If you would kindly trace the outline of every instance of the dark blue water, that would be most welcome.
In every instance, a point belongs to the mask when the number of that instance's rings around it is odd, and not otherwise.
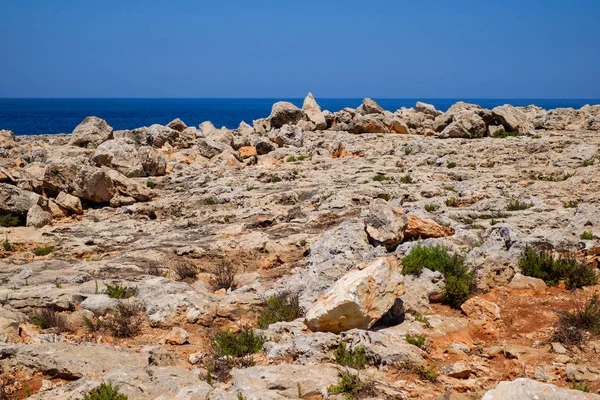
[[[176,118],[181,118],[188,126],[199,125],[202,121],[210,120],[218,127],[236,128],[242,120],[251,124],[254,119],[266,117],[270,114],[272,104],[278,101],[289,101],[301,107],[303,99],[0,99],[0,129],[9,129],[18,135],[31,134],[70,133],[87,116],[93,115],[104,119],[115,129],[128,129],[155,124],[166,124]],[[414,107],[417,100],[433,104],[439,109],[443,111],[459,100],[477,104],[489,108],[508,103],[516,106],[537,105],[546,109],[565,107],[579,108],[586,104],[600,104],[600,99],[374,99],[385,109],[394,111],[401,107]],[[355,108],[361,104],[362,99],[332,99],[316,99],[323,110],[337,111],[345,107]]]

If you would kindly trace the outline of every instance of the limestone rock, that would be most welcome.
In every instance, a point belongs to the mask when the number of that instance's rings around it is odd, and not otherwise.
[[[29,210],[36,205],[40,206],[44,204],[43,198],[35,193],[24,190],[12,185],[4,183],[0,183],[0,214],[12,214],[18,216],[26,216]]]
[[[363,114],[361,115],[374,114],[379,114],[383,113],[384,109],[373,100],[369,98],[365,98],[362,103],[357,109],[358,113]]]
[[[83,214],[83,210],[81,202],[79,198],[69,194],[61,191],[58,195],[54,201],[55,201],[57,205],[71,212],[79,215]]]
[[[357,114],[355,118],[351,122],[345,130],[351,133],[357,134],[368,133],[386,133],[388,130],[382,121],[370,115],[365,115]]]
[[[41,228],[51,223],[53,218],[51,213],[47,212],[38,205],[35,205],[31,208],[30,208],[27,214],[26,225],[32,227]]]
[[[309,93],[304,100],[302,110],[306,115],[311,122],[314,123],[316,130],[323,130],[327,129],[327,123],[319,105],[317,103],[312,94],[313,93]]]
[[[585,381],[592,382],[600,380],[600,368],[585,365],[568,363],[566,370],[566,376],[569,381]]]
[[[404,237],[407,239],[415,239],[440,238],[454,235],[454,229],[444,226],[443,226],[432,220],[427,219],[423,219],[409,214],[406,227],[404,231]]]
[[[187,331],[183,329],[178,327],[174,327],[163,339],[164,343],[174,345],[182,345],[189,342],[189,335]]]
[[[17,143],[13,132],[9,130],[0,130],[0,149],[5,149],[7,150],[16,147]]]
[[[288,146],[303,147],[303,131],[301,128],[290,125],[283,125],[280,129],[276,129],[269,132],[269,139],[280,147]]]
[[[304,118],[304,112],[293,104],[288,102],[276,102],[272,107],[271,114],[268,119],[272,128],[280,128],[287,124],[288,125],[293,125]]]
[[[478,296],[469,298],[466,302],[461,305],[461,308],[468,317],[472,319],[492,321],[500,319],[500,309],[498,305],[494,303],[482,298]]]
[[[186,128],[189,128],[187,126],[181,119],[177,118],[168,123],[167,126],[168,127],[175,130],[179,132],[183,132]]]
[[[365,218],[366,230],[370,238],[387,246],[394,247],[398,245],[404,238],[404,231],[408,222],[406,215],[397,211],[392,207],[383,199],[374,199],[369,206],[369,212]]]
[[[111,139],[113,136],[113,129],[106,121],[94,116],[89,116],[82,121],[75,129],[72,133],[72,137],[70,144],[75,146],[95,148],[96,147],[105,141]]]
[[[528,121],[526,115],[521,111],[515,107],[510,105],[502,105],[504,106],[495,107],[492,112],[497,121],[498,121],[503,125],[506,132],[518,132],[522,134],[532,134],[534,130],[532,123]]]
[[[453,120],[439,135],[440,138],[479,138],[485,136],[487,127],[485,121],[476,113],[469,110],[465,110],[454,115]]]
[[[395,258],[390,257],[378,259],[363,267],[351,271],[334,284],[334,286],[316,301],[306,314],[305,324],[313,331],[321,331],[337,333],[355,328],[368,329],[390,309],[397,298],[404,293],[403,276]]]
[[[435,118],[442,114],[442,112],[436,109],[433,105],[421,102],[417,102],[415,108],[417,112],[423,113],[431,116]]]
[[[488,392],[484,395],[482,400],[505,400],[509,399],[530,400],[596,400],[600,399],[599,395],[584,392],[576,390],[571,390],[525,378],[519,378],[513,381],[508,381],[500,382],[496,388]]]
[[[518,290],[522,289],[545,290],[547,287],[546,283],[541,279],[527,276],[517,273],[513,277],[508,286],[509,288]]]
[[[464,362],[458,362],[452,364],[446,365],[440,368],[440,373],[447,376],[454,378],[462,379],[466,379],[475,374],[475,371]]]

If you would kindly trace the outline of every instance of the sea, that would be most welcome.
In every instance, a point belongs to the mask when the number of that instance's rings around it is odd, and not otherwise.
[[[47,99],[0,99],[0,129],[8,129],[19,135],[70,133],[86,116],[96,116],[105,120],[116,130],[129,129],[156,124],[166,124],[176,118],[180,118],[189,126],[197,126],[204,121],[210,121],[217,127],[237,128],[241,120],[251,124],[253,120],[269,116],[273,103],[279,101],[288,101],[302,107],[303,98],[268,98],[254,99],[249,98],[227,99],[223,98],[179,99],[170,98],[166,99],[149,98],[145,99],[122,98],[116,99],[105,98],[95,99],[90,98],[74,99],[57,98]],[[519,106],[536,105],[546,109],[565,107],[579,108],[587,104],[600,104],[600,99],[445,99],[373,98],[386,110],[394,111],[402,107],[414,107],[417,101],[421,101],[432,104],[438,109],[444,111],[458,101],[463,101],[478,104],[485,108],[491,108],[505,104]],[[322,110],[338,111],[346,107],[357,108],[364,99],[356,98],[316,98]]]

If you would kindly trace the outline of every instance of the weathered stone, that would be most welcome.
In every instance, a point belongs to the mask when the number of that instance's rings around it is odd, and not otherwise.
[[[541,279],[527,276],[517,273],[513,277],[508,286],[509,288],[518,290],[522,289],[545,290],[547,287],[546,283]]]
[[[454,378],[462,379],[466,379],[475,374],[475,371],[464,362],[459,362],[451,364],[441,367],[440,372],[442,374]]]
[[[585,381],[594,382],[600,380],[600,368],[585,365],[568,363],[566,370],[566,376],[568,380],[573,381]]]
[[[174,327],[163,339],[164,343],[172,345],[182,345],[189,342],[189,335],[187,331],[183,329],[178,327]]]
[[[293,104],[288,102],[276,102],[272,107],[271,114],[268,119],[272,128],[280,128],[287,124],[288,125],[293,125],[305,117],[304,112]]]
[[[40,206],[44,204],[43,198],[35,193],[24,190],[12,185],[0,183],[0,214],[11,214],[22,217],[26,216],[29,210],[36,205]]]
[[[51,213],[47,212],[38,205],[35,205],[31,208],[30,208],[27,214],[26,225],[30,227],[41,228],[51,223],[53,218]]]
[[[309,93],[304,100],[302,110],[308,118],[314,125],[316,130],[323,130],[327,129],[327,123],[319,105],[317,103],[312,94],[313,93]]]
[[[519,378],[513,381],[500,382],[496,388],[488,392],[484,395],[482,400],[505,400],[509,399],[530,400],[596,400],[600,399],[599,395],[580,391],[561,388],[554,385],[539,382],[525,378]]]
[[[10,149],[14,147],[16,147],[17,143],[13,132],[9,130],[0,130],[0,149]]]
[[[500,319],[500,309],[498,305],[489,301],[478,296],[476,296],[469,299],[461,305],[461,308],[466,315],[471,319],[484,320],[492,321]]]
[[[415,239],[440,238],[454,235],[454,229],[444,226],[443,226],[432,220],[420,218],[412,215],[408,215],[407,220],[407,224],[404,231],[404,237],[407,239]]]
[[[83,210],[81,202],[79,198],[69,194],[61,191],[56,198],[55,201],[57,205],[71,212],[79,215],[83,214]]]
[[[503,105],[493,109],[492,112],[497,121],[498,121],[503,125],[506,132],[518,132],[524,134],[530,134],[534,131],[532,124],[528,121],[526,116],[523,112],[511,105]]]
[[[462,111],[454,115],[453,120],[445,129],[443,129],[439,135],[440,138],[479,138],[485,136],[486,132],[486,125],[484,120],[476,113],[467,109],[466,111]]]
[[[184,130],[188,128],[187,126],[181,119],[177,118],[168,123],[167,126],[168,127],[175,130],[179,132],[183,132]]]
[[[369,206],[369,212],[365,218],[366,230],[371,239],[390,247],[395,247],[404,239],[404,231],[407,225],[407,218],[405,214],[396,210],[392,207],[383,199],[374,199]]]
[[[365,98],[362,103],[362,104],[358,107],[357,112],[363,115],[372,114],[378,114],[383,113],[384,109],[380,106],[373,100],[369,98]]]
[[[423,113],[431,116],[435,118],[436,117],[442,114],[442,112],[436,109],[433,105],[421,102],[417,102],[415,107],[417,112]]]
[[[302,147],[303,143],[303,132],[301,128],[289,125],[285,125],[278,129],[272,130],[269,134],[269,139],[280,147],[289,146]]]
[[[82,121],[75,129],[72,133],[72,138],[70,142],[71,145],[82,147],[89,147],[94,148],[105,141],[111,139],[113,136],[113,129],[106,121],[94,116],[89,116]]]
[[[327,292],[316,301],[307,313],[305,323],[311,330],[338,333],[355,328],[368,329],[390,309],[397,298],[404,293],[403,278],[401,270],[395,258],[381,258],[363,267],[350,272],[343,277]]]

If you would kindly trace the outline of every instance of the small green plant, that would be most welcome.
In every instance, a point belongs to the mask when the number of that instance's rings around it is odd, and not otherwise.
[[[582,287],[595,285],[598,281],[598,277],[594,268],[584,263],[577,262],[574,258],[561,256],[555,259],[550,252],[543,250],[536,250],[528,246],[522,253],[519,263],[524,275],[542,279],[549,285],[557,285],[560,280],[564,280],[567,289],[573,289]]]
[[[172,263],[171,270],[176,276],[177,280],[184,281],[196,281],[198,271],[194,263],[186,259],[182,258],[176,260]]]
[[[118,283],[115,285],[105,284],[106,288],[105,292],[110,298],[117,299],[126,299],[136,295],[138,290],[136,287],[130,287],[124,286]]]
[[[499,129],[494,132],[492,136],[494,138],[499,138],[516,137],[520,136],[519,132],[507,132],[503,129]]]
[[[263,336],[254,332],[252,328],[247,326],[243,326],[240,331],[235,333],[228,329],[228,330],[218,332],[211,340],[211,345],[213,350],[218,357],[228,357],[241,358],[256,353],[261,350],[265,340]]]
[[[594,240],[595,236],[594,236],[593,232],[589,231],[584,231],[580,236],[581,239],[584,240]]]
[[[157,184],[153,181],[149,179],[148,181],[147,179],[146,185],[148,188],[153,189],[155,188]]]
[[[20,218],[9,213],[10,214],[0,215],[0,227],[5,227],[5,228],[18,226],[20,223]]]
[[[409,184],[413,183],[413,180],[410,174],[406,174],[400,178],[400,181],[405,184]]]
[[[271,178],[271,182],[273,183],[277,183],[282,181],[282,178],[278,176],[274,175]]]
[[[50,245],[45,245],[47,246],[39,246],[33,249],[33,251],[34,255],[39,256],[45,256],[49,254],[54,250],[54,246]]]
[[[455,192],[456,192],[456,190],[454,186],[450,185],[445,185],[441,187],[443,188],[443,189],[448,191]]]
[[[293,155],[288,156],[285,160],[287,162],[296,162],[297,160],[295,156]]]
[[[431,382],[436,382],[438,378],[439,374],[437,371],[437,365],[433,364],[429,366],[425,365],[420,365],[416,367],[416,371],[415,372],[423,379],[427,380]]]
[[[383,200],[390,201],[392,199],[392,195],[389,193],[382,193],[377,196],[377,198],[385,199]]]
[[[88,318],[84,316],[83,319],[87,329],[90,333],[95,333],[100,332],[101,328],[102,330],[102,325],[100,319],[99,321],[95,323],[93,319]]]
[[[525,210],[530,208],[534,205],[532,203],[522,202],[520,200],[516,199],[509,202],[507,206],[507,211],[516,211]]]
[[[371,179],[374,181],[379,182],[390,181],[391,179],[391,178],[382,173],[378,173]]]
[[[83,400],[128,400],[128,396],[123,394],[119,393],[120,386],[113,386],[111,382],[107,384],[103,382],[99,386],[88,393],[84,395]]]
[[[571,390],[576,390],[588,393],[591,392],[591,387],[586,384],[588,383],[574,382],[573,383],[571,386]]]
[[[402,258],[403,274],[420,275],[424,267],[433,271],[438,271],[445,275],[446,285],[443,292],[443,297],[445,302],[453,307],[457,308],[469,298],[472,290],[473,276],[468,270],[464,263],[464,258],[455,253],[451,255],[446,247],[440,245],[430,246],[418,245],[413,248],[410,252]]]
[[[407,154],[407,156],[412,154],[413,150],[412,148],[407,146],[408,147],[404,147],[404,152],[406,156]]]
[[[593,166],[595,162],[595,160],[593,159],[586,159],[588,160],[584,160],[582,166],[583,164],[583,167]]]
[[[292,295],[288,292],[284,292],[279,294],[271,296],[266,299],[266,309],[262,311],[258,319],[258,326],[262,329],[268,328],[271,324],[282,321],[287,322],[292,321],[298,318],[302,315],[302,311],[299,305],[299,300],[298,295]]]
[[[112,318],[108,318],[101,324],[112,333],[117,338],[133,337],[139,333],[143,320],[143,308],[135,302],[125,301],[119,301],[115,311],[112,315]]]
[[[496,163],[493,161],[487,161],[484,165],[485,168],[491,168],[495,167]]]
[[[12,245],[8,240],[4,240],[2,245],[4,250],[5,251],[9,252],[13,250],[13,246]]]
[[[429,204],[425,204],[424,208],[426,211],[431,213],[435,211],[440,207],[436,205],[431,203],[427,203]]]
[[[248,400],[246,396],[245,396],[240,392],[238,392],[236,398],[236,400]]]
[[[447,207],[457,207],[459,206],[459,202],[458,198],[454,197],[447,199],[445,203]]]
[[[247,185],[246,187],[246,191],[251,191],[257,189],[257,186],[253,185]]]
[[[66,327],[64,318],[61,314],[54,310],[50,309],[43,309],[33,314],[31,318],[31,323],[38,326],[42,329],[50,329],[52,328],[57,330],[60,332],[64,331]]]
[[[423,315],[419,313],[416,313],[414,317],[415,317],[415,321],[420,322],[424,324],[426,328],[430,328],[432,327],[428,319]]]
[[[328,390],[330,394],[343,394],[348,400],[352,400],[364,397],[374,397],[378,394],[372,381],[363,381],[360,376],[360,372],[353,373],[346,371],[340,371],[340,376],[336,385],[332,385]]]
[[[563,207],[566,208],[577,208],[578,204],[578,202],[573,200],[569,200],[569,201],[563,203]]]
[[[451,162],[448,162],[446,166],[448,169],[452,169],[456,167],[457,166],[456,162],[449,161]]]
[[[216,205],[218,203],[216,199],[214,197],[210,197],[205,199],[205,204],[208,205]]]
[[[426,337],[423,335],[416,335],[406,334],[405,338],[406,342],[417,347],[422,348],[424,347],[426,341]]]
[[[600,332],[600,299],[598,294],[594,294],[584,302],[582,306],[578,307],[573,311],[558,311],[558,326],[554,332],[551,340],[559,342],[568,345],[579,345],[587,341],[588,335],[597,336]]]
[[[351,350],[348,349],[346,341],[341,341],[336,349],[334,353],[335,358],[337,363],[340,365],[358,370],[363,369],[366,364],[366,350],[363,346],[359,346]]]

